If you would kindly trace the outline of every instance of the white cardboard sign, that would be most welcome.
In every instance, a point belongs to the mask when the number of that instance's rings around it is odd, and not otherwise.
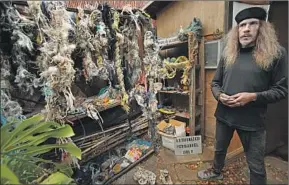
[[[199,134],[198,136],[193,136],[177,137],[175,140],[175,155],[185,155],[194,154],[198,154],[202,153],[202,138]]]

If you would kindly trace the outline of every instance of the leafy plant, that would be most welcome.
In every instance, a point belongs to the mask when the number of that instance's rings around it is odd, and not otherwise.
[[[8,123],[1,127],[1,184],[19,184],[17,183],[29,184],[33,183],[40,184],[55,184],[59,183],[62,184],[70,183],[74,180],[69,177],[72,175],[72,170],[70,166],[66,164],[55,163],[49,160],[45,160],[40,157],[40,155],[44,154],[54,149],[62,149],[68,152],[73,157],[81,159],[81,151],[73,142],[69,142],[61,144],[43,144],[50,138],[61,138],[70,137],[74,135],[73,129],[68,125],[62,125],[58,123],[50,121],[45,121],[43,115],[37,115],[18,123],[12,122],[13,123]],[[48,164],[53,168],[44,168]]]

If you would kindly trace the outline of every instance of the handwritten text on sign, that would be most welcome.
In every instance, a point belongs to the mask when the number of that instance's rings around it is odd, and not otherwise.
[[[184,137],[177,137],[175,141],[175,155],[180,155],[197,154],[202,153],[202,141],[201,136],[186,136]]]

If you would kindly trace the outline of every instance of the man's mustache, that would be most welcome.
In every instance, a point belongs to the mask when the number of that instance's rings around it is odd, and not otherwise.
[[[241,38],[248,37],[252,37],[252,35],[247,34],[242,36],[241,37]]]

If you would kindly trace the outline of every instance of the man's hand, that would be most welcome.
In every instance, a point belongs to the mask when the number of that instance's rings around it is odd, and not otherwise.
[[[233,98],[232,97],[227,95],[228,94],[222,93],[219,95],[219,101],[221,101],[221,103],[227,106],[230,106],[229,102],[233,101],[235,99]]]
[[[244,93],[239,93],[229,97],[231,97],[231,100],[226,102],[229,107],[238,107],[243,106],[247,104],[252,101],[255,101],[257,96],[256,93],[252,93],[242,92]]]

